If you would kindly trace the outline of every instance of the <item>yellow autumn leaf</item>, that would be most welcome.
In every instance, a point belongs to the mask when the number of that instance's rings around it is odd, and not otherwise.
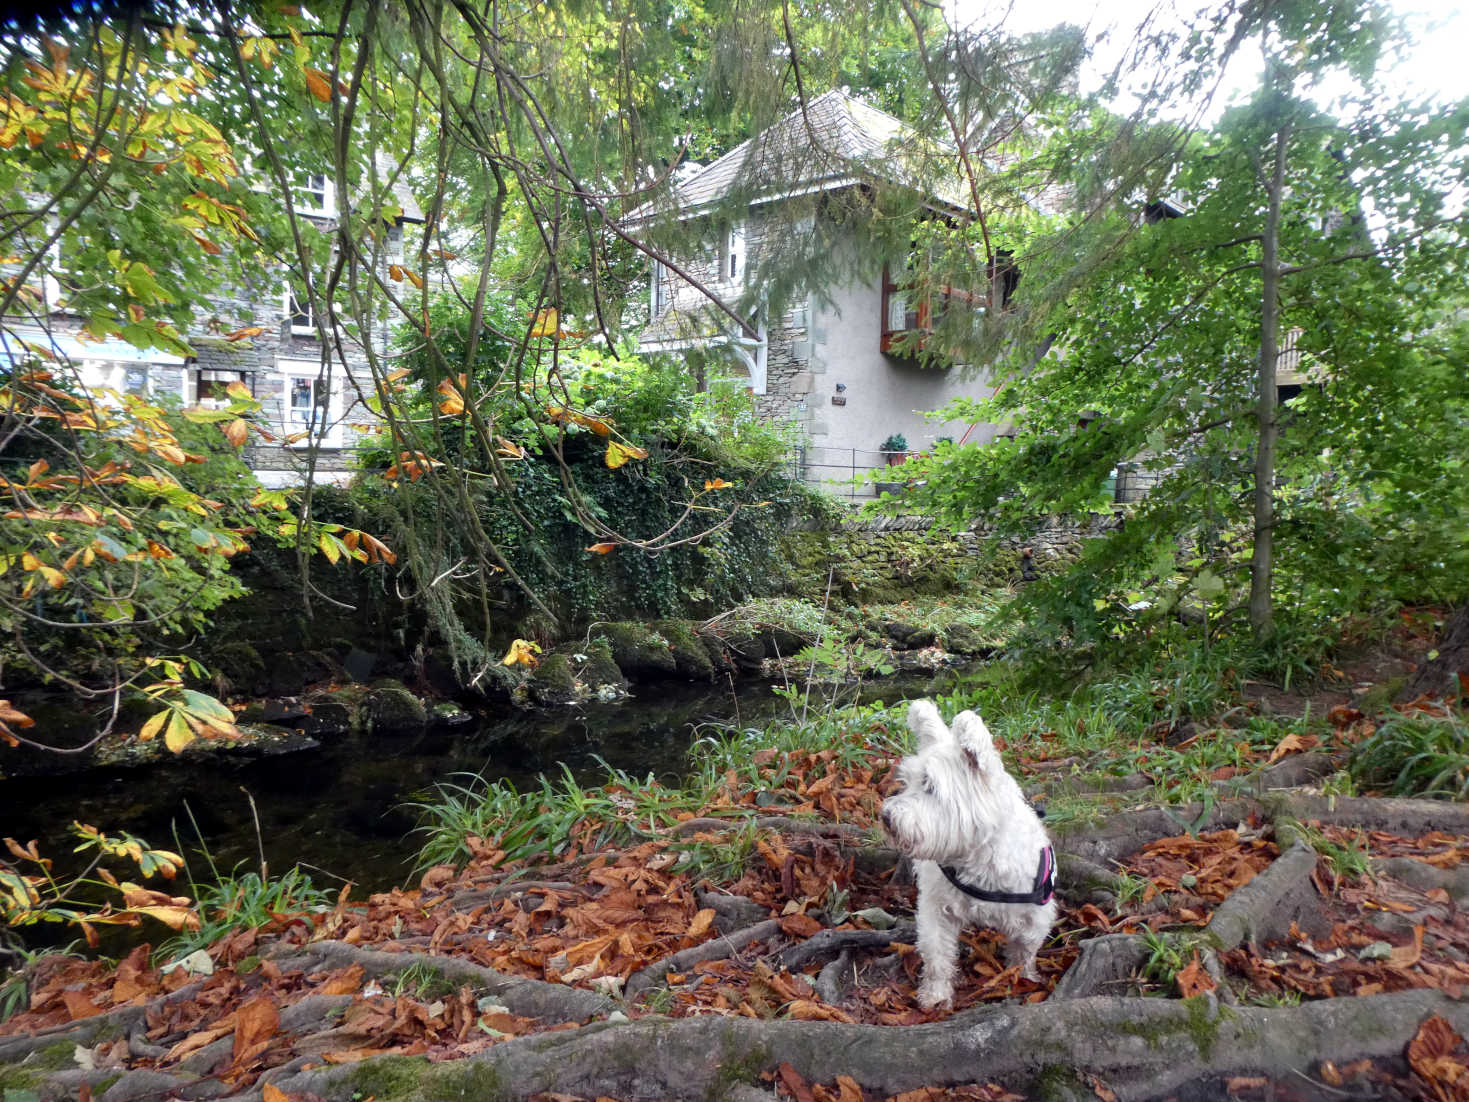
[[[535,667],[538,663],[537,655],[541,653],[541,647],[532,641],[517,638],[512,643],[503,660],[503,665],[508,666],[523,665],[529,668]]]
[[[705,481],[703,490],[708,491],[730,488],[732,484],[722,479],[722,478],[717,478]]]
[[[170,711],[168,720],[164,735],[165,743],[170,751],[178,753],[193,741],[196,737],[186,720],[178,711]]]
[[[530,332],[530,337],[543,337],[557,335],[559,316],[557,309],[550,308],[539,311],[534,318],[534,323]]]
[[[616,441],[609,441],[604,460],[606,466],[611,469],[618,469],[630,459],[643,459],[648,457],[649,452],[637,446]]]
[[[138,741],[149,741],[156,737],[162,729],[164,724],[168,719],[171,713],[166,710],[156,714],[147,721],[138,733]]]

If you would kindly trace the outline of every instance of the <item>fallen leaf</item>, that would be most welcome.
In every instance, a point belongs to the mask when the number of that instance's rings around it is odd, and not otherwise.
[[[1182,998],[1190,998],[1214,990],[1217,986],[1216,981],[1203,967],[1196,949],[1189,964],[1176,975],[1175,980]]]
[[[1413,937],[1413,942],[1409,945],[1394,948],[1388,956],[1386,963],[1392,966],[1402,968],[1410,967],[1418,963],[1422,955],[1424,929],[1422,925],[1414,926]]]
[[[1232,1094],[1240,1091],[1257,1090],[1265,1087],[1269,1081],[1264,1077],[1242,1076],[1229,1077],[1226,1083],[1226,1090]]]
[[[275,1004],[269,997],[262,995],[251,999],[240,1006],[237,1011],[232,1059],[232,1063],[237,1066],[263,1051],[280,1026],[280,1016]]]
[[[101,1009],[80,992],[68,990],[61,993],[70,1020],[74,1021],[94,1016],[103,1013]]]
[[[1449,1097],[1453,1097],[1458,1083],[1469,1083],[1469,1068],[1452,1054],[1464,1042],[1449,1022],[1440,1016],[1434,1015],[1427,1019],[1407,1047],[1408,1062],[1417,1074],[1431,1083],[1442,1084],[1451,1088]]]
[[[691,939],[697,939],[703,936],[711,927],[716,916],[716,911],[710,907],[701,910],[695,915],[688,928],[686,936]]]
[[[1281,739],[1271,753],[1268,759],[1268,763],[1273,763],[1292,753],[1302,752],[1315,747],[1319,741],[1313,736],[1291,733]]]

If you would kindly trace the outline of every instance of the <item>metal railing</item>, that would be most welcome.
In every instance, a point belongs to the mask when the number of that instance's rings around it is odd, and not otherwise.
[[[885,490],[900,492],[907,482],[902,478],[902,464],[911,453],[821,446],[810,446],[796,450],[791,457],[790,476],[846,500],[871,500]],[[871,472],[878,472],[878,476],[870,481],[864,481]]]
[[[903,462],[914,453],[819,446],[806,446],[791,453],[789,472],[792,478],[849,501],[872,500],[885,491],[898,496],[910,483],[903,476]],[[1115,504],[1128,504],[1141,500],[1163,477],[1165,472],[1148,471],[1136,463],[1120,464],[1107,482]]]

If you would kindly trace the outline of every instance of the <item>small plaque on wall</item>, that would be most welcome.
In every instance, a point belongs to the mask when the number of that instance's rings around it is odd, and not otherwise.
[[[842,395],[833,395],[831,398],[831,404],[838,406],[845,406],[847,403],[847,398]]]

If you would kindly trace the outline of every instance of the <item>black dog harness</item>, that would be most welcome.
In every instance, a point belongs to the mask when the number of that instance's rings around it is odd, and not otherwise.
[[[1041,852],[1038,869],[1032,889],[1024,893],[994,891],[974,887],[961,881],[952,867],[944,865],[939,866],[946,879],[956,888],[968,896],[981,901],[998,903],[1043,905],[1050,902],[1054,896],[1054,880],[1055,866],[1053,848],[1048,844]]]

